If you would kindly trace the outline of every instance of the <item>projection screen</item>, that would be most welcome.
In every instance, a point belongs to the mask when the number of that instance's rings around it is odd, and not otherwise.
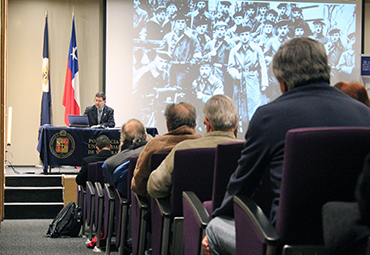
[[[323,43],[327,51],[331,68],[331,86],[340,81],[360,81],[360,68],[362,16],[362,1],[241,1],[231,0],[227,1],[211,0],[207,1],[191,0],[107,0],[106,86],[107,104],[115,109],[116,124],[121,125],[132,117],[141,120],[145,126],[157,127],[160,134],[167,132],[163,113],[167,104],[188,100],[196,106],[198,118],[197,133],[205,133],[202,114],[203,105],[213,94],[226,94],[235,101],[239,114],[239,136],[243,138],[250,120],[258,107],[272,101],[281,95],[278,83],[271,70],[270,64],[274,54],[281,44],[291,38],[303,36],[313,38]],[[248,54],[243,54],[243,49],[249,49]]]

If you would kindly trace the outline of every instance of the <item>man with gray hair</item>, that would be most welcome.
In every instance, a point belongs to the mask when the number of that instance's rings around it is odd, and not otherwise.
[[[143,149],[147,142],[146,140],[147,136],[145,127],[139,120],[135,119],[131,119],[126,123],[122,125],[121,132],[121,143],[120,152],[113,156],[107,159],[103,164],[102,169],[105,180],[115,186],[116,189],[120,192],[123,197],[127,197],[127,173],[129,161],[132,156],[138,156]]]
[[[145,147],[140,154],[134,172],[131,189],[140,196],[145,197],[147,196],[147,183],[151,170],[151,156],[153,153],[164,152],[168,152],[180,142],[185,140],[196,139],[200,138],[200,135],[195,134],[196,120],[196,109],[191,103],[183,102],[175,104],[168,104],[165,111],[166,124],[168,131],[165,135],[154,137]]]
[[[162,198],[169,197],[170,195],[172,183],[172,175],[174,164],[174,156],[176,151],[181,149],[198,148],[205,148],[216,147],[219,143],[228,142],[235,142],[236,138],[234,133],[237,128],[238,119],[238,115],[236,107],[233,101],[228,96],[222,95],[215,95],[208,100],[205,105],[203,110],[204,116],[204,121],[207,133],[201,138],[193,140],[187,140],[180,143],[175,146],[159,167],[150,174],[147,187],[150,196],[156,198]]]
[[[203,248],[206,254],[235,254],[235,226],[233,206],[233,196],[239,195],[251,197],[259,186],[265,172],[269,172],[271,183],[271,189],[274,195],[270,216],[270,220],[274,225],[278,208],[282,174],[282,170],[284,155],[285,137],[288,130],[296,128],[348,126],[359,126],[370,127],[370,110],[367,106],[348,96],[330,85],[330,68],[328,64],[328,59],[324,46],[318,41],[308,38],[295,38],[282,45],[276,53],[273,59],[272,69],[279,83],[282,95],[271,103],[258,108],[250,122],[248,130],[245,136],[246,140],[238,166],[230,179],[224,199],[220,207],[213,212],[211,220],[206,230],[206,235],[203,241]]]

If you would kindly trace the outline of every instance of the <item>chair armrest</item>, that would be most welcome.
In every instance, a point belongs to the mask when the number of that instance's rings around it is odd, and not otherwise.
[[[149,208],[149,204],[141,197],[134,192],[135,197],[139,206],[140,210],[148,210]]]
[[[92,183],[93,182],[87,181],[86,184],[86,189],[88,189],[90,194],[93,195],[95,195],[95,189]]]
[[[98,197],[102,197],[104,196],[102,187],[100,182],[95,182],[95,191]]]
[[[114,194],[114,190],[112,188],[111,184],[107,183],[104,183],[105,189],[107,193],[108,198],[109,200],[113,200],[115,199]]]
[[[277,233],[275,229],[265,215],[261,209],[253,200],[246,196],[234,196],[233,201],[234,199],[234,204],[237,204],[250,220],[261,239],[266,245],[276,246],[280,243],[280,238]]]
[[[171,217],[172,212],[170,202],[165,198],[156,198],[154,199],[158,206],[160,212],[162,216],[167,218]]]
[[[208,224],[210,219],[209,215],[207,211],[200,200],[193,191],[184,191],[183,193],[183,197],[189,205],[199,226],[200,226],[204,229],[206,228]]]
[[[311,254],[320,255],[326,255],[328,254],[328,250],[322,245],[316,245],[298,246],[300,245],[294,246],[288,245],[284,245],[282,254],[285,255],[296,255],[294,254],[307,255]]]

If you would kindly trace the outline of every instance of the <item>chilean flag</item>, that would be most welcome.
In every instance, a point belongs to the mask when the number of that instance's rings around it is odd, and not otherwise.
[[[80,115],[80,107],[79,84],[79,75],[78,60],[76,39],[74,18],[73,16],[72,31],[69,50],[68,62],[66,76],[64,92],[63,99],[63,106],[65,106],[65,115],[64,119],[67,126],[69,126],[68,115]]]
[[[44,35],[43,56],[42,78],[42,88],[43,94],[42,92],[41,114],[40,125],[49,124],[51,124],[51,95],[50,86],[49,67],[48,46],[48,28],[47,17],[46,15],[45,22]]]

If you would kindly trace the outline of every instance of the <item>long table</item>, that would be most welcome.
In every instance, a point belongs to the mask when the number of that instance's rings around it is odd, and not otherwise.
[[[40,158],[43,163],[43,170],[45,174],[48,173],[48,168],[51,173],[51,168],[55,166],[67,165],[74,166],[80,166],[83,162],[83,158],[96,153],[95,143],[96,145],[96,138],[101,135],[105,135],[109,137],[111,142],[111,148],[112,154],[116,154],[119,150],[120,138],[120,128],[102,129],[80,128],[62,127],[47,125],[39,127],[39,137],[37,149],[40,155]],[[147,133],[154,137],[158,132],[156,128],[151,128],[147,127]]]

